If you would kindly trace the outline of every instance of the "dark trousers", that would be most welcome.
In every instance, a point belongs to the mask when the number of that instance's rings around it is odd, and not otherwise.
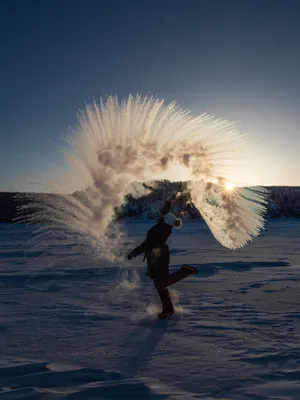
[[[180,281],[185,278],[189,275],[189,272],[181,267],[180,269],[175,272],[168,274],[168,276],[155,279],[154,280],[154,285],[159,295],[162,305],[163,311],[168,312],[174,309],[168,288],[168,286],[172,285]]]
[[[148,268],[148,276],[154,281],[154,285],[159,295],[162,305],[163,311],[168,312],[173,310],[173,306],[168,288],[168,286],[172,285],[178,282],[187,277],[190,273],[185,269],[181,267],[180,269],[173,273],[169,273],[169,259],[170,259],[168,246],[164,244],[164,246],[153,249],[151,253],[147,256]]]

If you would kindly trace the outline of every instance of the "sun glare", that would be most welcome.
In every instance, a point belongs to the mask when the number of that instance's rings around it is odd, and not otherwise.
[[[235,185],[234,184],[230,182],[226,182],[225,185],[225,189],[228,191],[232,191],[235,187]]]

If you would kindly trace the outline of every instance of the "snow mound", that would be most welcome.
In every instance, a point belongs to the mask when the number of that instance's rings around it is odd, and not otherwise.
[[[134,400],[145,399],[186,399],[192,397],[187,397],[184,392],[180,393],[176,389],[176,395],[167,387],[153,380],[134,378],[122,374],[118,372],[106,371],[101,369],[87,368],[83,368],[43,362],[35,363],[9,364],[0,368],[0,396],[2,400],[10,400],[19,399],[34,400],[41,399],[45,400],[56,399],[84,399],[121,400],[130,399]]]

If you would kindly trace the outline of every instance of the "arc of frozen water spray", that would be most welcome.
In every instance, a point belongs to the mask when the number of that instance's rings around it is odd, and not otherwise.
[[[74,232],[86,243],[92,243],[101,255],[107,259],[115,259],[119,237],[116,233],[111,237],[108,232],[115,207],[122,203],[125,195],[131,190],[130,184],[135,181],[151,180],[155,174],[165,172],[175,163],[181,164],[190,170],[192,178],[188,185],[191,192],[192,200],[198,208],[216,239],[223,245],[232,249],[241,247],[258,234],[264,223],[267,193],[264,189],[237,188],[231,193],[224,193],[224,183],[230,170],[234,169],[239,158],[239,151],[244,144],[244,137],[240,135],[233,123],[204,114],[196,118],[192,117],[189,111],[179,108],[175,103],[165,106],[162,100],[137,95],[120,102],[116,97],[109,97],[98,104],[87,105],[85,112],[80,112],[78,127],[66,139],[69,148],[65,152],[68,168],[52,178],[56,186],[56,191],[62,195],[55,199],[48,197],[46,201],[38,195],[28,207],[33,211],[30,216],[32,222],[48,221],[41,229],[44,235],[47,230],[63,232],[66,237],[74,238]],[[70,195],[76,191],[75,197]]]

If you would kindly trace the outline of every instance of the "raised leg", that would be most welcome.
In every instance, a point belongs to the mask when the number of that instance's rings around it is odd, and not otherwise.
[[[169,274],[165,281],[165,285],[166,287],[174,284],[182,280],[187,277],[190,273],[186,270],[185,270],[181,267],[180,269],[176,271]]]
[[[183,265],[179,270],[168,275],[160,278],[154,279],[154,284],[157,291],[159,295],[161,300],[162,306],[164,312],[170,312],[174,310],[169,291],[167,287],[173,284],[182,280],[188,276],[192,274],[196,274],[198,272],[195,268],[187,266],[188,265]]]
[[[180,269],[168,275],[168,276],[165,281],[165,286],[169,286],[174,284],[184,279],[188,276],[193,274],[197,274],[198,273],[197,269],[184,264]]]

